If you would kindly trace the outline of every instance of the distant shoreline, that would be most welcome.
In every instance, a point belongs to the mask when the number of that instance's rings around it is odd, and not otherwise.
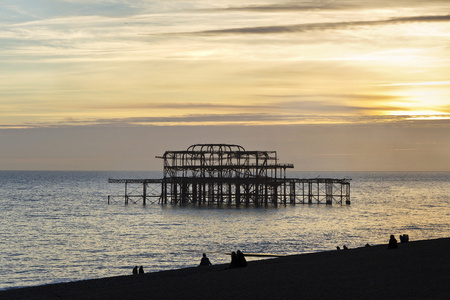
[[[379,245],[370,247],[295,255],[249,262],[247,268],[228,269],[226,264],[209,267],[195,267],[135,275],[130,275],[11,289],[0,291],[0,298],[5,300],[10,299],[134,299],[138,298],[165,299],[331,299],[339,298],[352,299],[387,299],[391,298],[416,299],[448,299],[450,295],[450,260],[448,259],[450,251],[450,237],[430,240],[413,241],[403,244],[399,243],[399,249],[387,250],[387,245]]]

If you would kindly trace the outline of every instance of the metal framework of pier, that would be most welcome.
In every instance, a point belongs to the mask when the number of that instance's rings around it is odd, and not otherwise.
[[[164,161],[163,179],[109,179],[109,183],[118,183],[126,185],[124,195],[115,195],[108,196],[108,204],[118,198],[124,200],[126,205],[130,202],[135,203],[142,201],[143,205],[150,203],[182,205],[215,205],[256,206],[308,204],[350,204],[350,179],[316,178],[303,179],[287,177],[286,170],[294,168],[293,164],[287,164],[279,163],[276,151],[247,151],[242,146],[229,144],[196,144],[183,151],[166,151],[163,156],[156,156]]]

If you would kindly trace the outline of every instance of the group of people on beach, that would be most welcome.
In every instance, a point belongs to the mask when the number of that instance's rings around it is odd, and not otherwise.
[[[236,268],[245,267],[247,266],[247,262],[244,254],[238,249],[235,253],[234,250],[231,254],[231,261],[228,267],[228,269]],[[388,245],[388,249],[398,249],[398,243],[394,235],[391,235],[389,241]],[[212,264],[204,252],[203,254],[199,266],[211,266]],[[135,266],[132,272],[134,275],[139,274],[144,274],[143,266],[139,267]],[[402,235],[400,235],[400,239],[401,243],[406,243],[409,241],[409,237],[406,233]],[[345,244],[343,247],[344,250],[348,250],[348,248]],[[365,247],[371,247],[367,243]],[[341,249],[338,245],[337,250]]]
[[[144,274],[143,266],[140,266],[138,270],[138,266],[135,266],[133,269],[132,273],[134,274],[132,275],[140,274]]]
[[[397,249],[398,247],[398,243],[394,235],[391,235],[390,238],[388,245],[388,249]],[[409,235],[405,234],[398,236],[400,237],[400,241],[401,243],[405,243],[409,242]]]
[[[247,261],[246,261],[244,253],[239,250],[238,249],[235,253],[234,250],[231,254],[231,261],[228,267],[228,269],[244,267],[248,266],[247,265]],[[207,254],[203,253],[199,266],[211,266],[212,264],[209,259],[206,255]]]
[[[390,237],[388,245],[388,249],[396,249],[398,248],[398,244],[397,240],[394,235],[390,235]],[[401,243],[405,243],[409,242],[409,236],[408,234],[404,234],[399,236],[400,237],[400,241]],[[345,244],[343,247],[344,250],[348,250],[348,248]],[[364,246],[367,248],[368,247],[372,247],[368,243]],[[336,248],[337,250],[341,250],[341,249],[338,245]]]
[[[236,251],[238,252],[234,252],[234,250],[231,254],[231,261],[228,267],[229,269],[236,268],[245,267],[247,266],[247,262],[243,253],[239,250]]]
[[[404,234],[399,236],[400,240],[401,243],[405,243],[409,242],[409,236],[408,234]]]
[[[343,245],[343,249],[346,250],[348,250],[348,247],[345,245]],[[341,250],[341,249],[338,245],[336,248],[337,250]]]

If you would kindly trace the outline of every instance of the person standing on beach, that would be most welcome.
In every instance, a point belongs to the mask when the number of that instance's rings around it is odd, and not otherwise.
[[[133,272],[133,276],[134,275],[138,274],[138,268],[136,265],[133,269],[132,274]]]
[[[143,266],[140,266],[139,270],[139,274],[144,274]]]
[[[398,244],[396,239],[395,239],[394,235],[391,235],[390,238],[388,246],[388,249],[396,249],[398,248]]]

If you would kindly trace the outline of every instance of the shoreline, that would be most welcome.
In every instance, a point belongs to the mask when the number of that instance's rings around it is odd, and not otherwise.
[[[12,299],[133,299],[137,297],[160,299],[285,299],[303,298],[312,299],[351,298],[378,299],[382,298],[425,299],[446,299],[450,297],[450,260],[448,259],[450,251],[450,238],[436,239],[399,243],[399,249],[387,250],[387,244],[344,250],[337,250],[287,256],[269,259],[249,261],[247,268],[227,269],[227,264],[216,265],[208,267],[194,267],[134,275],[128,275],[27,287],[9,289],[0,291],[0,298],[5,300]]]

